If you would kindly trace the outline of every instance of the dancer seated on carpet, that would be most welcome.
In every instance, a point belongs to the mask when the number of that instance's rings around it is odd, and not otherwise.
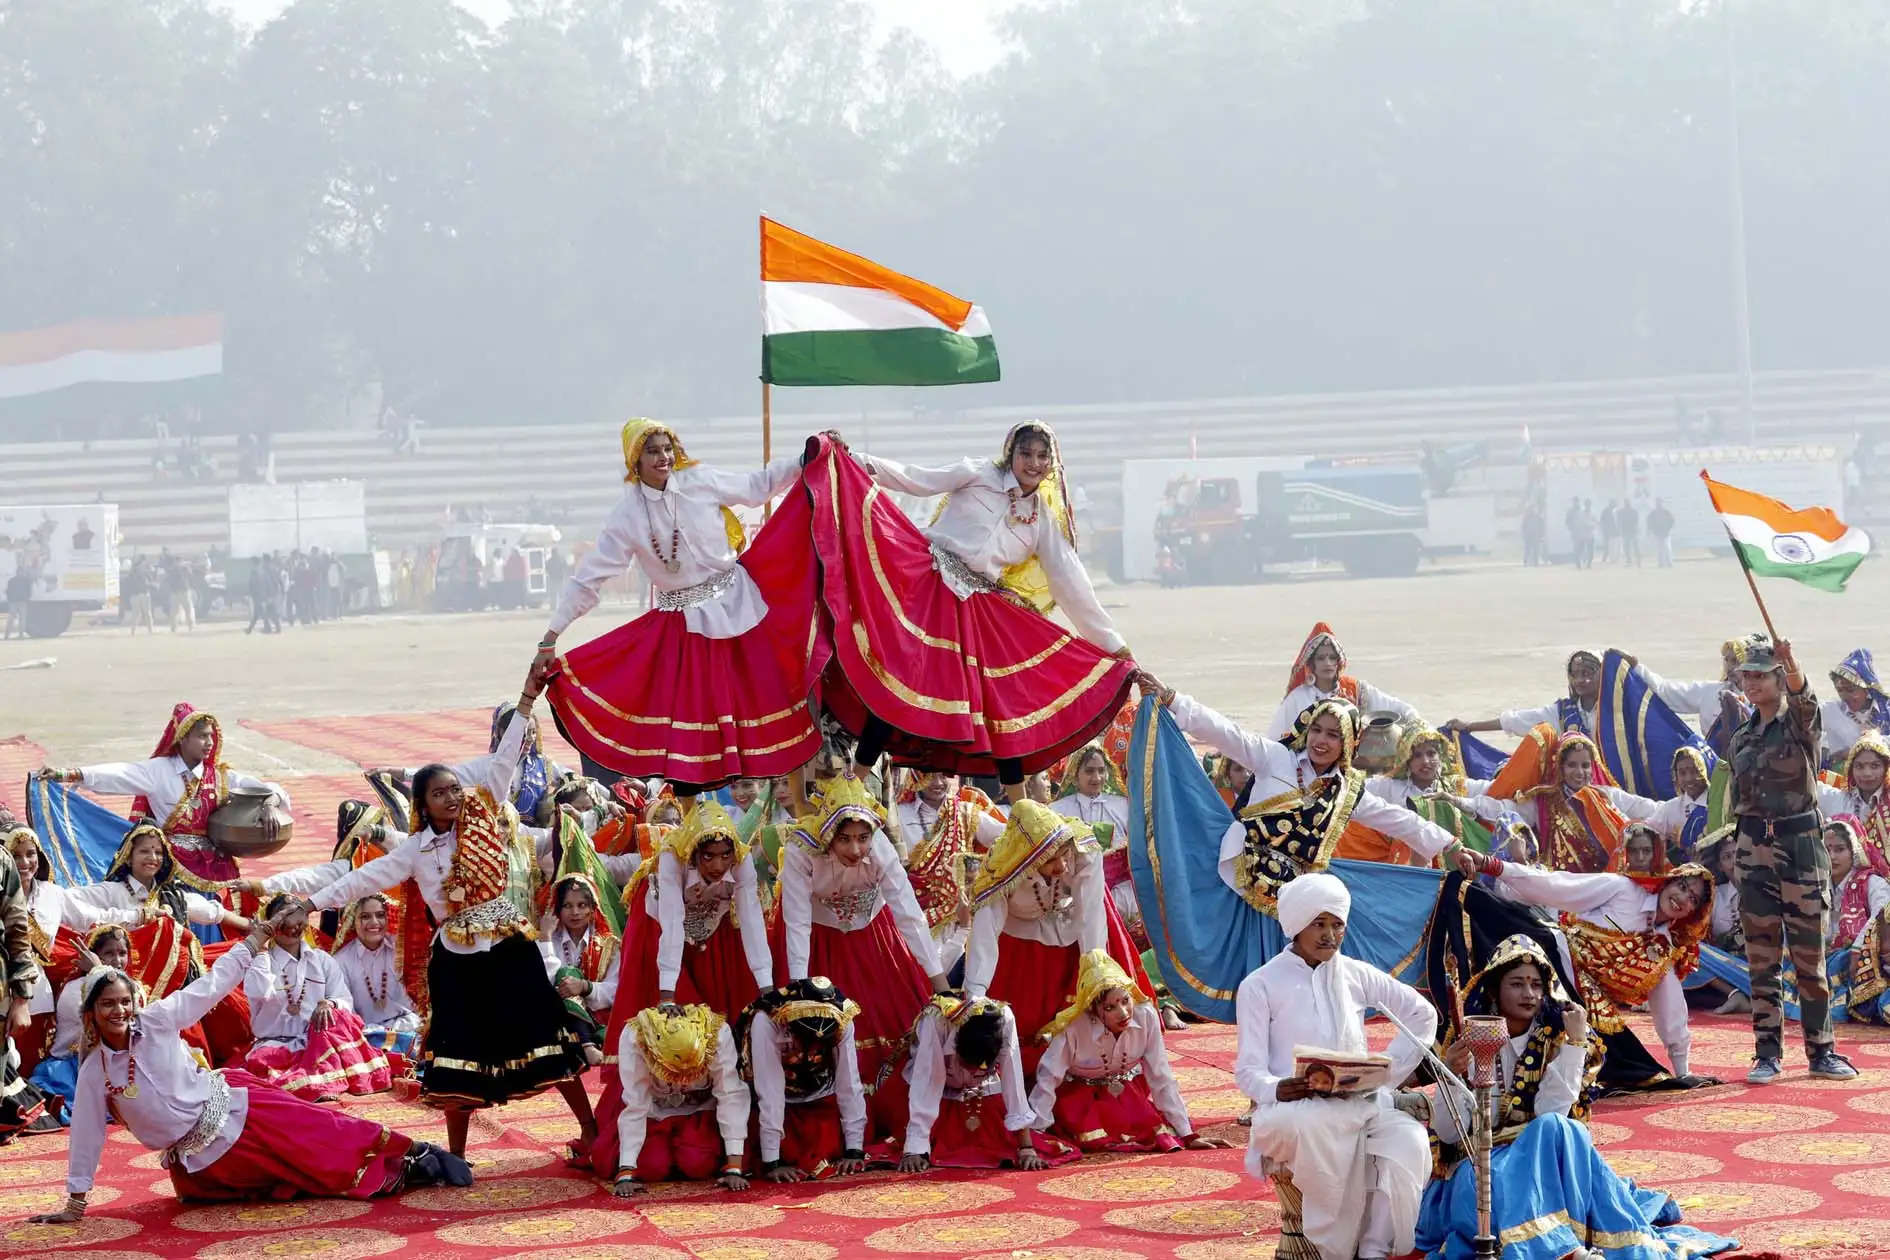
[[[256,1040],[242,1065],[257,1077],[309,1101],[333,1101],[343,1094],[366,1095],[390,1089],[393,1076],[385,1054],[365,1043],[363,1022],[353,1009],[348,981],[333,957],[305,943],[308,912],[291,894],[277,894],[263,909],[274,928],[274,943],[258,956],[243,981]]]
[[[1610,1035],[1624,1025],[1622,1009],[1647,1005],[1657,1033],[1667,1051],[1673,1076],[1690,1087],[1718,1082],[1712,1078],[1692,1076],[1689,1065],[1691,1038],[1682,980],[1699,966],[1699,944],[1712,924],[1712,879],[1704,867],[1689,863],[1657,876],[1553,871],[1465,853],[1457,859],[1466,874],[1483,873],[1495,876],[1497,893],[1512,900],[1561,912],[1570,963],[1590,1018],[1599,1031]]]
[[[100,965],[124,972],[129,967],[131,958],[131,940],[122,925],[106,924],[93,928],[76,956],[77,976],[62,987],[57,1000],[54,1034],[47,1053],[31,1071],[30,1082],[50,1098],[57,1096],[61,1101],[63,1110],[68,1111],[76,1093],[82,1027],[81,1010],[84,994],[84,977]]]
[[[1681,1211],[1671,1195],[1640,1189],[1614,1172],[1595,1147],[1585,1121],[1603,1047],[1588,1037],[1586,1012],[1564,992],[1546,950],[1527,935],[1507,937],[1460,993],[1465,1016],[1499,1015],[1507,1025],[1491,1099],[1493,1228],[1513,1260],[1590,1260],[1605,1255],[1699,1256],[1733,1249],[1737,1243],[1678,1226]],[[1434,1260],[1470,1260],[1477,1231],[1477,1188],[1463,1125],[1475,1112],[1473,1095],[1443,1084],[1451,1094],[1433,1107],[1433,1126],[1445,1149],[1441,1177],[1427,1186],[1416,1230],[1417,1247]],[[1470,1044],[1454,1028],[1443,1058],[1460,1079],[1471,1074]],[[1604,1237],[1634,1241],[1602,1252],[1585,1249],[1584,1243]]]
[[[1437,1013],[1417,991],[1367,963],[1340,955],[1351,907],[1350,893],[1336,876],[1316,872],[1287,881],[1279,893],[1276,914],[1290,945],[1243,980],[1237,994],[1238,1047],[1233,1071],[1240,1090],[1255,1102],[1246,1168],[1256,1179],[1287,1170],[1302,1199],[1303,1233],[1323,1257],[1377,1260],[1411,1251],[1422,1189],[1431,1171],[1431,1154],[1423,1125],[1395,1107],[1384,1089],[1362,1097],[1329,1096],[1295,1071],[1297,1046],[1360,1054],[1369,1050],[1362,1012],[1368,1008],[1390,1012],[1426,1044],[1435,1037]],[[1422,1048],[1400,1033],[1389,1049],[1388,1085],[1394,1089],[1408,1078],[1422,1057]]]
[[[750,1113],[750,1092],[742,1078],[736,1045],[724,1018],[705,1006],[691,1005],[644,1009],[622,1027],[616,1058],[623,1107],[616,1121],[618,1158],[612,1193],[621,1198],[642,1192],[649,1183],[667,1180],[714,1180],[725,1189],[746,1190],[749,1184],[742,1167]]]
[[[130,926],[147,923],[159,915],[168,915],[182,924],[213,925],[235,932],[247,932],[249,921],[211,898],[193,890],[166,834],[155,824],[143,823],[132,826],[101,883],[66,888],[65,898],[103,922],[115,922]]]
[[[566,580],[532,662],[534,676],[551,679],[551,698],[565,736],[590,759],[622,773],[673,779],[680,795],[735,777],[782,775],[811,758],[820,740],[806,701],[818,664],[808,658],[814,614],[806,534],[794,538],[792,520],[784,510],[780,530],[762,532],[751,549],[731,506],[761,507],[799,478],[802,454],[785,455],[759,470],[737,473],[702,465],[687,454],[676,431],[649,419],[632,419],[622,427],[625,492],[602,523],[595,544]],[[558,658],[557,639],[575,620],[595,607],[603,584],[636,567],[657,591],[654,609]]]
[[[1322,621],[1316,624],[1297,654],[1285,695],[1265,729],[1266,737],[1280,741],[1290,732],[1300,713],[1321,700],[1338,697],[1367,713],[1391,711],[1406,725],[1422,722],[1419,713],[1413,706],[1345,672],[1346,654],[1328,624]]]
[[[82,784],[98,794],[133,796],[131,822],[148,821],[161,828],[171,840],[185,869],[199,888],[239,877],[236,861],[209,839],[209,816],[228,799],[230,792],[268,792],[279,809],[291,808],[289,794],[277,784],[230,770],[222,761],[223,737],[216,717],[179,702],[150,758],[139,762],[103,764],[59,770],[41,768],[38,776],[69,784]],[[263,820],[264,833],[272,836],[276,825],[273,814]]]
[[[1019,1056],[1015,1020],[1002,1001],[939,995],[926,1005],[916,1020],[902,1055],[871,1095],[871,1112],[876,1131],[888,1135],[888,1154],[897,1149],[901,1173],[922,1173],[933,1167],[993,1169],[1009,1165],[1028,1172],[1079,1159],[1078,1151],[1047,1135],[1036,1134],[1026,1078]]]
[[[551,891],[556,908],[556,923],[547,937],[540,940],[539,947],[547,974],[567,1011],[567,1026],[582,1042],[585,1059],[592,1067],[604,1061],[603,1047],[608,1015],[618,989],[622,944],[600,911],[598,893],[590,878],[579,873],[559,879]]]
[[[1098,948],[1082,955],[1073,1001],[1043,1028],[1049,1043],[1038,1065],[1030,1102],[1038,1127],[1086,1152],[1168,1152],[1180,1149],[1217,1149],[1228,1144],[1196,1134],[1172,1071],[1154,1003],[1107,952]]]
[[[751,1084],[762,1174],[774,1182],[795,1182],[827,1175],[847,1175],[864,1171],[867,1109],[853,1027],[861,1009],[825,978],[799,979],[762,994],[738,1019],[735,1032],[743,1078]]]
[[[343,913],[333,957],[346,982],[353,1009],[362,1020],[364,1041],[390,1055],[408,1059],[424,1023],[403,983],[397,947],[390,929],[390,902],[384,893],[376,892],[360,897]],[[390,1067],[402,1073],[409,1065],[390,1060]]]
[[[19,1072],[29,1078],[54,1037],[55,1008],[58,996],[53,981],[54,943],[62,927],[80,933],[91,930],[100,920],[113,921],[116,916],[111,912],[102,912],[64,895],[66,890],[50,880],[50,868],[37,834],[28,827],[14,826],[0,832],[17,872],[26,913],[25,928],[39,970],[27,1008],[31,1026],[11,1038],[20,1056]]]
[[[826,976],[844,993],[859,994],[858,1027],[848,1018],[848,1046],[858,1037],[861,1073],[876,1080],[882,1063],[900,1044],[922,1006],[934,992],[947,992],[948,983],[938,964],[935,942],[906,872],[884,830],[884,816],[858,779],[836,778],[820,782],[818,809],[807,803],[796,779],[799,819],[783,845],[777,916],[770,930],[777,971],[791,982]]]
[[[544,971],[519,874],[529,875],[534,859],[502,802],[509,798],[538,682],[530,678],[483,782],[464,786],[444,765],[425,766],[413,780],[412,833],[394,849],[318,892],[305,904],[315,909],[338,909],[371,892],[403,885],[403,910],[417,914],[422,904],[438,924],[426,972],[430,1011],[420,1049],[421,1103],[445,1109],[449,1145],[456,1156],[464,1153],[471,1113],[557,1087],[581,1127],[574,1154],[586,1152],[597,1131],[581,1076],[587,1065],[577,1038],[566,1028],[564,1007]]]
[[[259,920],[201,977],[172,995],[146,1005],[140,985],[123,971],[101,966],[85,976],[81,1060],[69,1145],[66,1206],[32,1218],[35,1223],[66,1224],[82,1219],[106,1145],[108,1120],[118,1120],[147,1149],[163,1152],[176,1195],[185,1200],[285,1199],[305,1195],[366,1199],[431,1184],[471,1185],[473,1172],[464,1160],[367,1120],[305,1102],[237,1067],[214,1072],[200,1066],[179,1034],[237,986],[270,939],[275,925]]]
[[[931,740],[920,731],[941,725],[937,713],[974,715],[958,732],[981,745],[971,751],[979,772],[995,770],[1010,804],[1023,799],[1025,774],[1049,766],[1106,726],[1126,694],[1127,666],[1109,671],[1099,652],[1127,662],[1130,650],[1099,601],[1076,548],[1076,531],[1055,433],[1040,420],[1012,427],[996,460],[972,458],[942,468],[909,467],[879,456],[856,457],[877,485],[916,496],[945,495],[924,534],[933,558],[929,567],[896,576],[921,588],[897,593],[909,606],[944,613],[926,635],[906,630],[903,637],[936,648],[944,635],[958,675],[942,665],[934,677],[905,679],[951,702],[942,707],[929,698],[916,705],[893,688],[870,705],[853,692],[875,669],[846,673],[848,687],[828,703],[859,736],[854,775],[863,779],[889,747],[903,764],[937,765],[972,771],[962,760],[962,744]],[[1032,668],[1009,679],[1011,692],[1035,719],[1008,723],[995,711],[986,716],[993,667],[1016,660],[1013,644],[1045,644],[1038,655],[1023,647]],[[1059,604],[1082,642],[1075,644],[1044,616]],[[836,635],[839,664],[846,665],[851,644]],[[855,631],[862,644],[874,637],[861,627]],[[1054,721],[1062,739],[1044,738]]]

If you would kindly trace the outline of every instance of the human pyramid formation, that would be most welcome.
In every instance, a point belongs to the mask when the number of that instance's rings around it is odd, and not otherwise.
[[[1598,1089],[1690,1088],[1686,987],[1706,981],[1754,1013],[1757,1084],[1782,1072],[1781,954],[1789,948],[1812,1075],[1855,1076],[1833,1043],[1832,989],[1853,1017],[1883,1018],[1890,702],[1862,651],[1833,672],[1840,698],[1821,710],[1786,642],[1729,641],[1719,680],[1672,684],[1618,653],[1570,659],[1567,697],[1489,721],[1426,726],[1411,707],[1348,674],[1339,641],[1322,624],[1307,640],[1266,734],[1247,731],[1136,666],[1079,564],[1054,435],[1039,423],[1013,429],[999,458],[924,470],[852,453],[832,433],[750,475],[697,465],[665,425],[625,425],[626,492],[561,595],[517,702],[495,712],[490,752],[462,763],[369,774],[377,799],[344,803],[331,862],[250,881],[209,838],[209,816],[236,790],[286,792],[224,766],[217,720],[180,704],[150,761],[40,772],[39,791],[134,795],[134,820],[101,883],[62,884],[36,831],[5,822],[11,1060],[0,1072],[0,1125],[23,1132],[70,1125],[69,1202],[45,1221],[80,1218],[114,1119],[163,1152],[180,1198],[371,1196],[472,1179],[464,1155],[470,1112],[558,1088],[579,1124],[569,1155],[629,1197],[661,1178],[797,1181],[867,1166],[1041,1169],[1097,1152],[1202,1148],[1163,1048],[1180,1009],[1209,1016],[1210,963],[1179,954],[1189,919],[1226,935],[1266,926],[1226,980],[1239,1026],[1236,1080],[1252,1101],[1249,1171],[1294,1182],[1306,1241],[1325,1257],[1468,1253],[1477,1207],[1466,1164],[1435,1179],[1425,1116],[1450,1153],[1467,1139],[1470,1098],[1402,1092],[1432,1042],[1459,1077],[1470,1062],[1464,1020],[1486,1014],[1506,1023],[1493,1115],[1499,1228],[1539,1221],[1545,1256],[1578,1256],[1601,1234],[1644,1236],[1647,1255],[1709,1254],[1735,1245],[1682,1227],[1672,1200],[1617,1178],[1580,1123]],[[1673,746],[1635,750],[1663,765],[1674,791],[1660,800],[1621,789],[1603,745],[1603,671],[1627,670]],[[1425,903],[1398,955],[1429,946],[1429,996],[1342,948],[1353,894],[1411,887]],[[447,1147],[416,1142],[323,1104],[393,1087],[445,1112]],[[633,565],[656,587],[655,610],[562,655],[556,639]],[[619,779],[610,789],[544,759],[533,709],[543,694],[566,738]],[[1366,1054],[1365,1008],[1399,1020],[1380,1089],[1343,1089],[1341,1069]],[[1476,731],[1502,727],[1523,744],[1482,779],[1463,773]],[[1378,713],[1397,719],[1382,774],[1359,767]],[[927,528],[916,527],[883,490],[947,497]],[[1621,1016],[1645,1005],[1668,1056],[1661,1066]],[[781,501],[750,546],[729,508]],[[1186,735],[1212,751],[1176,769],[1160,750]],[[1203,802],[1192,814],[1153,806],[1171,781]],[[1462,908],[1420,940],[1438,899]],[[581,1079],[603,1067],[596,1114]],[[995,776],[999,800],[967,782]]]

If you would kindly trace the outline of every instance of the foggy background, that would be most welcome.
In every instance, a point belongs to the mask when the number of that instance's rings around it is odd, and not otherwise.
[[[210,310],[225,315],[225,375],[199,397],[211,432],[330,424],[365,390],[435,426],[752,412],[759,355],[756,215],[764,213],[984,304],[1005,366],[1002,383],[950,391],[953,407],[1123,401],[1734,371],[1731,115],[1736,101],[1748,240],[1754,361],[1760,370],[1880,366],[1886,355],[1890,5],[1881,0],[1736,0],[1731,31],[1720,5],[1653,0],[1075,0],[1026,4],[827,0],[297,0],[0,0],[0,329]],[[49,409],[70,423],[74,390],[0,412],[15,439]],[[148,399],[109,392],[84,397],[87,423],[149,408]]]

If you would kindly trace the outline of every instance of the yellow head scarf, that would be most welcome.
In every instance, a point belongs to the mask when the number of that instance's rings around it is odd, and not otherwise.
[[[735,860],[739,863],[747,858],[750,848],[742,841],[736,824],[723,806],[704,796],[696,801],[683,825],[671,831],[664,841],[664,847],[686,865],[692,861],[698,848],[705,842],[724,839],[733,843]]]
[[[697,465],[698,461],[688,456],[678,434],[671,427],[652,419],[638,417],[625,421],[621,431],[621,443],[626,467],[625,482],[637,480],[638,464],[645,444],[650,437],[660,433],[671,438],[673,450],[672,469],[678,471]],[[732,510],[724,505],[721,510],[726,537],[732,551],[740,554],[746,543],[745,528]]]
[[[1005,831],[992,847],[971,888],[969,898],[973,907],[980,907],[1008,893],[1012,886],[1061,844],[1067,842],[1094,850],[1093,832],[1079,820],[1058,814],[1048,807],[1026,799],[1013,806]]]
[[[687,1005],[673,1016],[656,1007],[646,1008],[633,1017],[634,1034],[652,1076],[673,1087],[692,1086],[703,1079],[715,1054],[724,1020],[707,1006]]]
[[[818,805],[812,815],[799,819],[789,833],[800,844],[814,853],[825,853],[839,827],[849,820],[867,821],[874,829],[883,828],[886,819],[878,803],[859,780],[848,777],[839,777],[822,781],[818,786]]]
[[[1128,992],[1132,1003],[1139,1005],[1149,1004],[1151,1000],[1104,949],[1093,949],[1084,954],[1080,960],[1076,992],[1073,1002],[1048,1022],[1039,1033],[1039,1039],[1046,1042],[1065,1029],[1079,1017],[1090,1012],[1093,1005],[1110,990],[1122,989]]]

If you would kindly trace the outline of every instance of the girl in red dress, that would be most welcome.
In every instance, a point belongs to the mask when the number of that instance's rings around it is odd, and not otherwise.
[[[802,816],[783,843],[779,901],[771,933],[777,971],[791,982],[826,976],[845,994],[856,994],[861,1010],[854,1030],[864,1080],[876,1079],[881,1063],[899,1047],[919,1010],[931,995],[949,988],[937,962],[936,943],[876,805],[856,779],[838,778],[821,783],[819,812],[809,812],[803,800]]]

